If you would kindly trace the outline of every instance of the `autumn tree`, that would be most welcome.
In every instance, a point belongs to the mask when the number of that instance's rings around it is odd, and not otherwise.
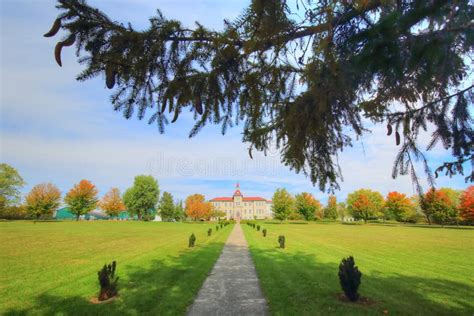
[[[60,13],[46,37],[55,36],[61,28],[64,36],[55,46],[55,60],[61,66],[61,51],[76,42],[76,53],[84,68],[76,79],[83,81],[102,76],[108,89],[116,89],[110,98],[115,111],[122,111],[126,119],[135,115],[151,124],[156,124],[162,133],[169,122],[173,123],[190,110],[196,120],[189,136],[194,136],[207,124],[220,124],[223,132],[243,120],[243,141],[249,144],[251,157],[253,149],[265,152],[275,144],[280,151],[282,162],[294,171],[305,173],[321,190],[339,188],[340,170],[337,155],[377,123],[385,123],[394,146],[401,146],[395,160],[392,176],[410,174],[419,188],[414,161],[421,160],[429,182],[434,179],[425,154],[425,144],[419,144],[420,136],[428,123],[434,128],[428,151],[439,141],[451,152],[454,161],[445,161],[435,171],[435,176],[442,171],[448,174],[466,173],[466,180],[474,181],[473,171],[469,163],[473,157],[472,94],[471,57],[474,40],[472,24],[474,8],[471,0],[443,1],[383,1],[377,0],[355,1],[298,1],[277,0],[271,1],[253,0],[234,21],[226,19],[221,30],[209,29],[199,22],[191,28],[180,21],[166,18],[161,11],[151,18],[149,27],[139,31],[130,24],[122,24],[81,0],[57,0]]]
[[[100,202],[99,203],[99,207],[106,212],[106,214],[112,217],[117,217],[120,213],[126,209],[121,197],[120,190],[117,188],[111,188],[104,196]]]
[[[334,195],[330,195],[328,199],[327,205],[324,209],[324,217],[330,219],[337,219],[338,215],[337,210],[337,200],[335,196]]]
[[[461,218],[468,223],[473,224],[474,224],[474,186],[469,186],[462,194],[460,197],[459,209],[460,211]]]
[[[185,201],[185,211],[187,216],[195,220],[209,220],[212,214],[213,210],[212,204],[210,202],[206,202],[204,195],[198,194],[194,194],[187,197]]]
[[[76,220],[78,221],[81,215],[84,215],[93,210],[97,205],[98,201],[97,197],[98,191],[94,185],[90,181],[83,179],[70,190],[65,196],[64,201],[70,210],[72,214],[76,215]]]
[[[382,209],[384,200],[382,195],[378,192],[367,189],[360,189],[348,195],[346,202],[348,210],[355,218],[359,219],[363,219],[366,224],[368,219],[372,217],[376,217],[380,216],[380,210]]]
[[[315,219],[315,214],[322,208],[321,204],[312,194],[305,192],[295,195],[295,208],[298,213],[307,221]]]
[[[282,221],[286,220],[293,210],[295,203],[293,196],[284,188],[279,188],[273,193],[272,204],[272,209],[275,219]]]
[[[20,190],[25,184],[25,182],[16,169],[9,165],[1,162],[0,167],[0,210],[14,205],[20,202],[20,197],[21,195]]]
[[[385,202],[385,206],[386,212],[392,215],[397,221],[402,222],[406,222],[412,218],[416,215],[415,206],[411,200],[405,194],[394,191],[388,193]]]
[[[444,225],[450,222],[456,221],[457,217],[457,210],[454,202],[445,191],[437,190],[435,188],[431,188],[420,200],[420,206],[427,219],[428,223],[434,222],[438,224]]]
[[[168,192],[163,192],[163,194],[160,200],[159,206],[160,210],[160,215],[163,221],[171,221],[175,219],[175,206],[172,194]]]
[[[61,193],[57,187],[50,183],[43,183],[41,184],[35,185],[26,197],[25,201],[25,205],[27,212],[38,219],[41,217],[51,217],[58,208],[60,204],[61,200]]]
[[[159,196],[159,186],[157,180],[153,176],[149,175],[139,175],[135,177],[133,186],[127,189],[124,194],[123,199],[128,212],[133,215],[137,215],[138,219],[141,220],[144,215],[149,215],[155,211],[158,202]]]

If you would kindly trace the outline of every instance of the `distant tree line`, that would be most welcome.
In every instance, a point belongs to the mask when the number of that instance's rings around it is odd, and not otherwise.
[[[284,188],[277,189],[273,196],[272,210],[274,214],[274,218],[281,221],[288,220],[319,220],[323,219],[334,220],[338,219],[343,221],[349,218],[366,222],[370,220],[380,220],[385,221],[390,220],[415,223],[425,221],[429,224],[433,223],[443,225],[461,224],[474,225],[474,185],[463,191],[449,188],[431,189],[424,194],[410,197],[400,192],[389,192],[385,198],[381,193],[367,189],[360,189],[348,194],[345,202],[338,202],[334,195],[330,195],[325,206],[310,193],[304,192],[293,196]]]
[[[62,202],[77,219],[95,209],[100,207],[110,218],[116,218],[124,211],[140,220],[151,220],[156,214],[160,215],[163,221],[200,220],[219,219],[225,217],[225,213],[214,209],[202,194],[193,194],[188,196],[185,201],[175,200],[171,193],[164,191],[161,197],[158,181],[150,175],[139,175],[135,177],[133,185],[121,195],[119,188],[112,188],[99,200],[96,185],[84,179],[72,187],[62,199],[60,190],[52,183],[41,183],[33,187],[22,204],[20,190],[26,184],[16,169],[4,163],[0,166],[0,218],[14,219],[31,218],[51,218]],[[416,222],[425,221],[430,224],[434,223],[442,225],[461,224],[474,225],[474,185],[462,191],[449,188],[431,189],[424,194],[410,197],[397,191],[389,192],[385,198],[379,192],[368,189],[360,189],[348,194],[345,202],[338,202],[334,195],[329,196],[325,206],[309,192],[303,192],[293,196],[285,188],[279,188],[274,192],[272,206],[274,218],[281,221],[288,220],[345,220],[349,218],[366,222],[370,220],[394,220],[400,222]]]

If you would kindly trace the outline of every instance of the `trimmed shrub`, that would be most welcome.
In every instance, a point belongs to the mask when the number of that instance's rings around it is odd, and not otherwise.
[[[262,229],[263,238],[264,237],[266,237],[267,233],[267,229],[266,228]]]
[[[257,225],[257,231],[260,231],[260,225]]]
[[[219,229],[219,226],[217,224],[216,229],[216,233]]]
[[[194,232],[189,238],[189,243],[188,247],[190,248],[194,247],[196,239],[195,234],[194,236]]]
[[[343,258],[339,266],[339,272],[338,272],[340,284],[344,292],[346,297],[351,301],[357,301],[359,298],[358,289],[361,282],[361,278],[362,274],[358,269],[358,268],[355,264],[353,257],[349,256],[348,258]]]
[[[212,228],[209,228],[207,232],[208,236],[211,236],[212,234]]]
[[[118,288],[117,284],[119,279],[120,278],[115,276],[116,265],[116,261],[114,261],[108,265],[104,264],[102,270],[98,271],[98,278],[100,286],[100,291],[98,297],[98,301],[103,301],[118,295]]]
[[[285,247],[285,237],[284,235],[280,235],[278,238],[278,240],[280,248],[284,249]]]

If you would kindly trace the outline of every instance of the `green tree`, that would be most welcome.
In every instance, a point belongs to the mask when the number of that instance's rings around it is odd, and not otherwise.
[[[72,214],[76,215],[76,220],[78,221],[81,215],[84,215],[91,211],[96,207],[98,202],[97,195],[98,192],[95,186],[90,181],[86,180],[82,180],[77,184],[73,187],[65,196],[64,201],[69,208]]]
[[[20,190],[25,184],[23,179],[15,168],[5,163],[0,163],[0,209],[2,209],[19,203],[21,195]]]
[[[272,209],[275,219],[282,221],[286,220],[291,213],[294,207],[294,199],[288,191],[284,188],[278,188],[275,192],[272,199]]]
[[[365,224],[369,218],[374,217],[379,217],[381,209],[383,208],[384,202],[383,196],[378,192],[367,189],[360,189],[348,195],[346,200],[347,208],[354,218],[359,219],[363,219]]]
[[[186,217],[186,215],[184,209],[182,199],[175,204],[175,208],[174,219],[177,221],[181,221],[185,219]]]
[[[266,151],[276,142],[285,165],[308,176],[322,190],[339,188],[338,180],[341,176],[337,155],[360,136],[367,132],[372,123],[385,123],[395,145],[402,145],[395,161],[392,176],[410,173],[418,185],[414,159],[420,159],[428,173],[428,180],[433,181],[424,148],[418,147],[418,137],[429,121],[434,127],[430,151],[439,140],[451,151],[455,161],[447,161],[435,171],[447,170],[447,174],[460,173],[469,166],[472,156],[471,94],[473,89],[471,70],[473,5],[471,0],[443,1],[384,1],[376,0],[354,1],[304,1],[304,6],[290,6],[286,0],[253,0],[235,20],[225,20],[222,31],[207,28],[199,22],[193,29],[177,20],[167,19],[160,11],[150,19],[149,28],[137,30],[128,24],[123,24],[81,1],[59,0],[58,8],[61,12],[53,27],[45,36],[54,36],[62,27],[65,40],[56,44],[55,55],[57,63],[61,66],[61,50],[77,41],[77,54],[85,68],[77,78],[83,81],[102,75],[108,88],[116,88],[112,98],[113,108],[129,119],[135,112],[139,118],[156,124],[162,133],[169,121],[174,122],[190,108],[196,121],[189,135],[194,136],[207,124],[221,124],[223,133],[237,121],[244,121],[243,141],[249,143],[251,150]],[[474,180],[470,172],[468,180]]]
[[[462,195],[463,191],[461,190],[457,190],[450,188],[443,187],[443,188],[438,189],[442,192],[445,193],[452,202],[452,208],[450,212],[450,219],[456,223],[457,224],[462,220],[461,215],[459,208],[460,204],[460,199]]]
[[[222,218],[226,217],[226,213],[224,211],[220,211],[215,209],[213,209],[211,218],[217,218],[219,220]]]
[[[315,219],[315,214],[322,208],[321,204],[312,194],[305,192],[295,195],[295,208],[298,213],[307,221]]]
[[[140,221],[144,216],[148,216],[156,210],[156,206],[158,202],[159,196],[159,187],[158,183],[156,179],[149,175],[139,175],[135,177],[133,186],[127,189],[124,194],[123,199],[128,212],[137,216]]]
[[[328,203],[327,205],[324,209],[324,218],[333,219],[337,219],[338,215],[337,208],[337,200],[335,196],[334,195],[330,195],[328,199]]]
[[[25,199],[25,205],[27,212],[38,219],[43,216],[44,217],[52,216],[54,212],[58,209],[61,201],[61,193],[57,187],[50,183],[44,183],[34,186],[28,194]]]
[[[168,192],[163,192],[163,194],[160,200],[160,215],[163,221],[171,221],[175,219],[175,205],[173,200],[173,196]]]
[[[341,221],[344,221],[345,217],[348,215],[347,212],[346,204],[343,202],[339,202],[337,206],[337,210],[338,216]]]

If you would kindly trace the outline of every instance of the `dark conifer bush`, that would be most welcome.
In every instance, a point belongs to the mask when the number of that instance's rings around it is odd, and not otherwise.
[[[98,271],[98,276],[100,287],[100,291],[98,297],[98,301],[103,301],[118,295],[118,286],[117,286],[119,278],[115,276],[116,264],[115,260],[109,265],[104,264],[102,270]]]
[[[194,232],[189,238],[189,246],[190,248],[194,247],[196,239],[195,234],[194,236]]]
[[[284,235],[280,235],[278,238],[278,240],[280,248],[284,249],[285,247],[285,237]]]
[[[257,225],[257,231],[260,231],[260,225]]]
[[[219,226],[217,224],[216,227],[216,233],[219,229]]]
[[[353,257],[349,256],[348,258],[343,258],[339,266],[339,273],[338,273],[341,286],[347,298],[352,301],[357,301],[359,298],[358,289],[361,282],[361,278],[362,274],[358,269],[358,268],[355,264]]]
[[[209,228],[207,232],[208,236],[211,236],[212,234],[212,228]]]
[[[266,237],[267,233],[267,229],[266,228],[262,229],[263,238],[264,237]]]

